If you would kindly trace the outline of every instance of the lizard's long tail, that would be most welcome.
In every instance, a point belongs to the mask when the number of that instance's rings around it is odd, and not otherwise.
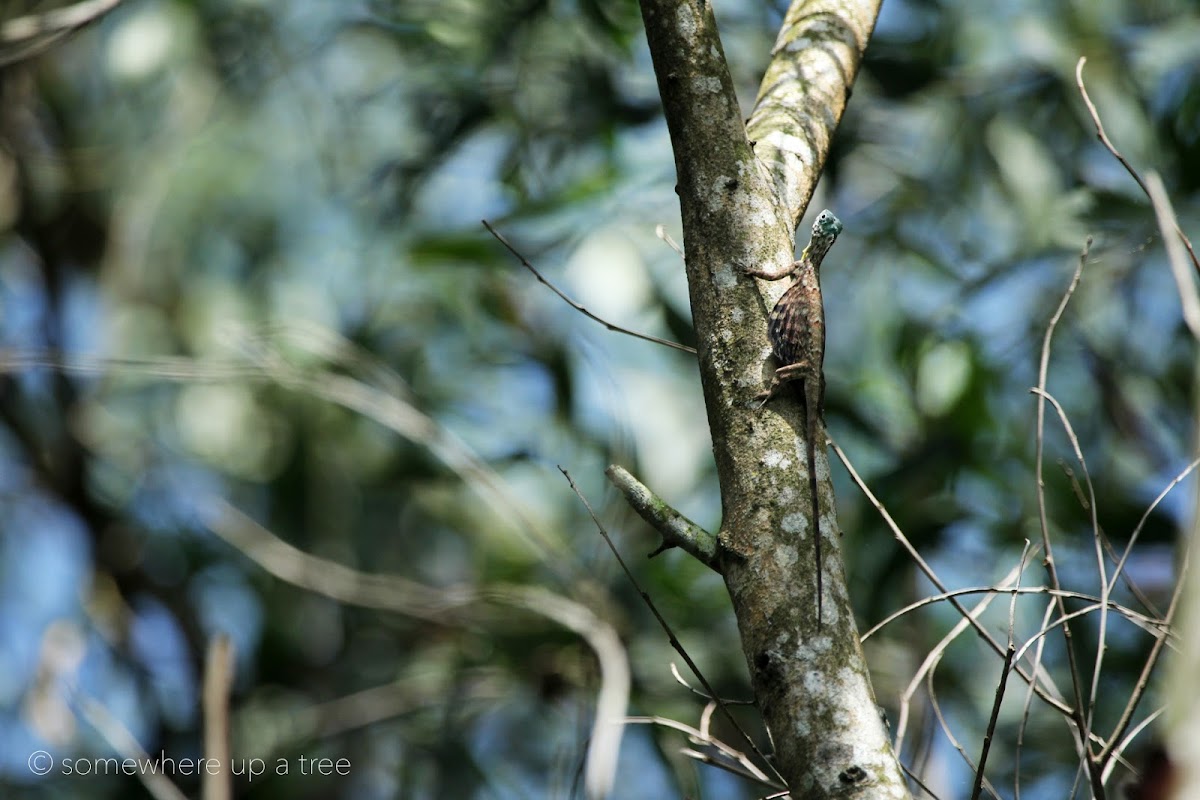
[[[806,409],[807,459],[808,478],[812,510],[811,516],[816,572],[817,631],[821,631],[823,614],[823,577],[821,547],[820,514],[815,467],[815,456],[817,445],[817,426],[818,409]]]

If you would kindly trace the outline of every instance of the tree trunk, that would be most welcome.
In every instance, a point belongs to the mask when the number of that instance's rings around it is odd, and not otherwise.
[[[875,701],[847,594],[823,433],[816,446],[824,569],[824,624],[818,631],[809,484],[806,476],[803,408],[789,395],[760,410],[754,399],[769,378],[766,314],[785,287],[778,284],[766,298],[743,270],[791,263],[795,228],[808,203],[879,9],[873,1],[795,3],[786,17],[749,123],[743,123],[710,5],[692,0],[642,0],[642,12],[675,154],[692,310],[698,343],[701,374],[722,494],[723,518],[717,561],[731,596],[757,702],[772,738],[775,763],[796,798],[909,796]],[[825,262],[837,270],[836,249]]]

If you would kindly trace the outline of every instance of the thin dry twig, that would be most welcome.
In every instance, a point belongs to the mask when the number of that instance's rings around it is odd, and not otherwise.
[[[148,793],[156,800],[188,800],[187,796],[166,776],[159,761],[147,753],[124,724],[101,703],[75,686],[73,694],[82,716],[101,736],[112,749],[124,759],[131,759],[143,768],[136,769],[136,776]]]
[[[671,645],[680,655],[722,713],[753,752],[769,767],[781,786],[786,786],[786,782],[737,721],[696,664],[676,637],[673,630],[658,610],[647,592],[642,589],[584,495],[580,491],[567,470],[559,466],[560,470],[568,482],[572,490],[584,505],[601,535],[629,581],[667,635]]]
[[[260,368],[249,364],[233,362],[200,361],[189,357],[167,356],[137,358],[100,356],[83,353],[64,353],[52,350],[36,348],[30,349],[0,348],[0,374],[13,373],[35,368],[49,369],[76,374],[91,375],[117,374],[123,377],[138,377],[181,382],[217,382],[233,380],[268,380]]]
[[[711,702],[714,699],[704,692],[690,685],[683,677],[679,671],[675,663],[671,662],[669,666],[670,671],[676,682],[683,686],[693,693]],[[754,705],[756,701],[752,700],[742,700],[723,698],[723,702],[730,705],[745,705],[749,706]]]
[[[1136,582],[1129,576],[1128,572],[1123,571],[1120,575],[1114,574],[1110,582],[1110,594],[1115,588],[1115,584],[1118,579],[1122,582],[1132,595],[1153,618],[1161,619],[1162,613]],[[1126,552],[1119,556],[1107,534],[1101,529],[1102,539],[1106,555],[1115,568],[1121,568],[1122,560],[1129,550],[1127,541]]]
[[[1200,339],[1200,295],[1186,265],[1183,249],[1187,252],[1194,272],[1200,272],[1200,263],[1191,242],[1179,224],[1160,178],[1153,172],[1144,180],[1116,148],[1107,135],[1097,109],[1087,92],[1082,73],[1087,58],[1080,57],[1076,67],[1076,84],[1096,129],[1097,137],[1135,181],[1152,204],[1168,256],[1168,261],[1179,293],[1183,317],[1194,338]],[[1102,768],[1101,780],[1105,780],[1112,770],[1112,759],[1124,745],[1123,734],[1131,722],[1133,713],[1148,683],[1149,677],[1168,638],[1165,630],[1156,639],[1133,692],[1106,746],[1096,757]],[[1199,459],[1190,464],[1155,500],[1143,515],[1130,539],[1109,583],[1104,589],[1110,592],[1123,570],[1139,534],[1153,509],[1181,479],[1196,468]],[[1179,580],[1164,622],[1168,626],[1173,618],[1191,550],[1185,550]]]
[[[1087,487],[1099,581],[1101,589],[1100,606],[1100,619],[1095,661],[1089,698],[1084,740],[1088,739],[1093,724],[1104,654],[1107,648],[1107,634],[1109,587],[1097,514],[1097,504],[1093,484],[1077,437],[1065,411],[1056,398],[1039,388],[1031,391],[1052,404],[1058,416],[1083,472]],[[1064,598],[1058,597],[1061,612],[1065,609]],[[1068,626],[1064,625],[1064,636],[1069,639]]]
[[[901,609],[891,613],[859,637],[864,642],[888,625],[921,608],[945,601],[952,597],[960,597],[979,594],[1042,595],[1052,596],[1056,593],[1046,587],[1032,587],[1012,588],[997,585],[984,587],[969,587],[948,592],[931,595],[911,603]],[[1143,614],[1110,600],[1109,608],[1119,613],[1131,622],[1156,637],[1164,628],[1164,624],[1160,619]],[[1066,598],[1080,600],[1099,605],[1100,601],[1098,597],[1080,592],[1064,590],[1060,593]]]
[[[948,589],[907,538],[887,510],[871,491],[836,442],[830,439],[829,443],[855,484],[881,516],[887,526],[929,580],[944,594],[948,594]],[[1074,710],[1060,699],[1048,693],[1040,684],[1044,684],[1057,692],[1049,675],[1042,671],[1037,672],[1037,681],[1018,664],[1017,673],[1026,683],[1031,685],[1038,697],[1068,717],[1073,716]],[[975,617],[976,612],[970,611],[954,597],[947,597],[948,601],[976,631],[998,656],[1004,657],[1004,649],[991,633]]]
[[[1097,137],[1137,183],[1144,193],[1151,199],[1151,195],[1146,183],[1139,174],[1114,146],[1106,133],[1097,110],[1088,93],[1084,84],[1082,74],[1083,67],[1087,61],[1086,57],[1081,57],[1077,63],[1076,70],[1076,84],[1096,128]],[[1176,222],[1173,229],[1185,246],[1191,258],[1192,263],[1197,272],[1200,272],[1200,263],[1189,239]]]
[[[901,768],[909,779],[913,781],[918,787],[934,800],[940,800],[940,797],[929,788],[918,776],[914,771],[902,763]]]
[[[1037,408],[1035,468],[1040,529],[1045,556],[1043,562],[1052,590],[1062,590],[1054,559],[1046,510],[1045,484],[1043,476],[1046,388],[1051,343],[1054,331],[1080,281],[1092,242],[1090,235],[1083,247],[1070,283],[1049,322],[1042,343],[1037,386]],[[1069,624],[1063,624],[1063,635],[1074,702],[1072,713],[1077,729],[1082,755],[1086,761],[1093,793],[1100,800],[1104,800],[1105,794],[1099,771],[1090,746],[1088,719],[1084,716],[1082,680]],[[1055,595],[1061,617],[1067,617],[1065,602],[1061,596]]]
[[[739,762],[733,762],[723,756],[715,755],[711,752],[704,752],[685,746],[678,749],[680,754],[699,763],[721,769],[739,777],[761,783],[764,782],[751,773]],[[788,792],[785,788],[780,795],[773,794],[769,797],[786,796]],[[766,785],[772,785],[769,781]]]
[[[656,236],[663,241],[675,252],[679,255],[681,259],[685,259],[685,254],[681,246],[667,233],[664,225],[658,224],[655,229]]]
[[[481,220],[484,227],[541,283],[547,287],[566,303],[585,316],[613,331],[695,355],[698,351],[692,347],[650,335],[637,332],[611,323],[598,316],[571,298],[546,278],[502,235],[486,220]]]
[[[996,800],[1001,799],[990,783],[982,775],[982,771],[977,767],[953,734],[942,712],[937,698],[933,680],[937,661],[940,661],[940,653],[926,676],[927,690],[932,708],[945,736],[971,770],[980,778],[982,787]]]
[[[1020,660],[1030,648],[1035,646],[1038,639],[1047,635],[1057,628],[1072,620],[1084,617],[1100,609],[1100,603],[1092,603],[1069,612],[1065,615],[1057,617],[1045,624],[1024,643],[1017,651],[1015,660]],[[1092,739],[1099,739],[1094,734]]]
[[[1122,738],[1131,721],[1136,708],[1148,686],[1150,676],[1162,652],[1163,647],[1167,639],[1167,632],[1177,612],[1184,587],[1187,582],[1185,578],[1189,569],[1192,537],[1187,537],[1187,543],[1182,552],[1179,574],[1169,607],[1163,621],[1167,629],[1154,643],[1124,710],[1113,730],[1108,747],[1100,752],[1097,759],[1103,764],[1115,754],[1113,742]]]
[[[1030,543],[1027,539],[1024,544],[1019,564],[1016,571],[1016,583],[1010,601],[1007,649],[994,699],[993,706],[985,732],[971,796],[972,800],[977,800],[982,790],[987,760],[996,727],[1015,650],[1014,641],[1015,615],[1016,602],[1020,589],[1020,582],[1030,550]]]
[[[1020,770],[1021,760],[1020,755],[1023,749],[1024,737],[1030,716],[1033,695],[1032,686],[1028,686],[1023,701],[1021,720],[1018,725],[1018,733],[1016,745],[1016,757],[1014,761],[1014,800],[1020,800]],[[1036,668],[1041,667],[1045,649],[1045,637],[1038,637],[1033,662]],[[1042,626],[1044,629],[1048,625],[1056,605],[1054,599],[1050,599],[1047,603],[1043,616]]]
[[[1123,761],[1122,755],[1135,739],[1166,710],[1166,706],[1160,706],[1138,724],[1132,728],[1126,736],[1112,748],[1112,757],[1107,762],[1104,767],[1103,775],[1106,782],[1110,779],[1111,775],[1117,764]]]
[[[328,739],[410,712],[418,708],[427,708],[440,701],[440,696],[430,692],[423,686],[418,688],[395,679],[384,684],[362,689],[340,697],[282,712],[276,725],[287,732],[276,737],[273,742],[272,752],[281,752],[305,742]],[[466,698],[472,699],[480,693],[459,690],[455,697],[461,702]],[[498,699],[501,693],[498,689],[494,694]]]
[[[706,759],[706,763],[722,768],[774,788],[784,788],[782,784],[768,776],[760,769],[743,753],[704,731],[672,719],[655,716],[626,717],[625,722],[631,724],[645,724],[658,725],[680,731],[691,737],[696,743],[713,747],[730,760]]]
[[[927,654],[922,663],[918,668],[900,698],[899,711],[895,732],[894,748],[898,758],[902,755],[912,700],[922,683],[935,668],[946,650],[967,628],[973,622],[977,624],[977,619],[990,605],[999,594],[989,594],[974,607],[964,619],[959,620]],[[1001,582],[1000,586],[1005,586],[1017,577],[1011,572]]]
[[[700,729],[706,735],[711,735],[711,727],[712,717],[718,706],[715,702],[710,699],[705,705],[700,717]]]

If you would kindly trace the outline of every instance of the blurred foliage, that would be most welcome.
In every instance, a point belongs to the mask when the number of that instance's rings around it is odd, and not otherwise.
[[[718,527],[720,510],[696,368],[688,356],[605,331],[552,297],[479,227],[485,216],[589,310],[634,329],[693,343],[681,262],[653,230],[680,238],[672,159],[636,5],[633,1],[407,0],[356,3],[132,0],[31,56],[7,41],[0,94],[0,349],[118,359],[99,373],[30,369],[0,373],[0,779],[4,797],[119,798],[141,793],[133,777],[32,776],[25,759],[40,748],[60,759],[111,753],[80,713],[82,697],[96,698],[153,754],[200,755],[199,681],[207,639],[224,630],[236,644],[235,747],[249,756],[350,758],[350,776],[241,779],[239,797],[566,797],[577,791],[598,679],[593,655],[573,636],[530,614],[483,608],[454,624],[341,605],[273,578],[207,529],[206,504],[219,495],[301,550],[359,569],[402,576],[444,589],[524,582],[583,599],[619,628],[634,668],[633,712],[696,721],[701,705],[668,674],[674,655],[554,465],[569,468],[698,664],[728,697],[750,693],[721,580],[676,552],[641,561],[657,542],[603,482],[603,466],[618,461],[707,528]],[[1056,336],[1049,388],[1070,414],[1096,488],[1099,524],[1120,548],[1149,503],[1187,463],[1194,434],[1193,356],[1149,205],[1098,141],[1073,82],[1077,57],[1113,141],[1136,166],[1163,172],[1185,231],[1200,231],[1200,16],[1189,2],[964,3],[888,0],[813,207],[832,206],[848,226],[827,268],[829,428],[893,516],[952,586],[988,585],[1016,564],[1025,538],[1037,540],[1033,397],[1040,340],[1088,233],[1097,238],[1080,287]],[[929,589],[840,467],[835,469],[851,591],[864,629]],[[755,788],[678,756],[678,733],[634,725],[625,736],[618,797],[759,796]],[[1089,510],[1079,502],[1081,474],[1059,425],[1048,422],[1046,494],[1060,567],[1073,587],[1095,592]],[[870,642],[879,700],[892,711],[916,664],[956,620],[938,605],[895,622]],[[998,661],[966,638],[950,648],[935,684],[961,742],[980,741]],[[742,103],[750,103],[783,12],[782,4],[728,3],[716,7]],[[1035,714],[1020,757],[1026,797],[1064,797],[1076,762],[1065,724]],[[1128,570],[1161,609],[1172,585],[1172,543],[1193,492],[1181,488],[1153,513]],[[351,378],[430,416],[426,437],[405,437],[312,391]],[[1146,635],[1113,621],[1097,720],[1112,724],[1150,643]],[[908,746],[946,798],[964,794],[967,770],[927,719]],[[466,444],[501,481],[501,502],[435,450],[448,437]],[[988,777],[1010,787],[1019,709],[1002,717]],[[1037,631],[1041,601],[1021,602],[1021,630]],[[50,10],[45,3],[3,3],[4,19]],[[1007,602],[988,621],[1003,631]]]

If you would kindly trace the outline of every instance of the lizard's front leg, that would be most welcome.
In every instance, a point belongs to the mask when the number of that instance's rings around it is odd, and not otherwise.
[[[743,274],[753,277],[769,281],[775,281],[792,275],[800,265],[801,261],[795,261],[784,267],[777,269],[763,269],[748,267],[742,269]]]

